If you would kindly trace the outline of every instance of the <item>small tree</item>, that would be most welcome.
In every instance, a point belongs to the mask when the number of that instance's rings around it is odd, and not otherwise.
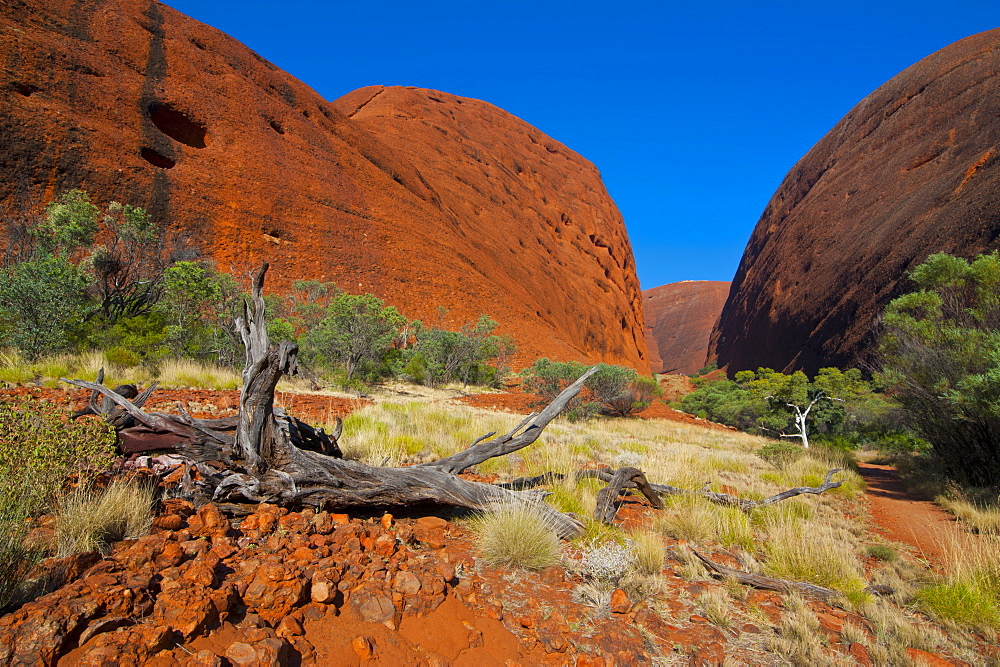
[[[149,312],[162,295],[164,273],[170,264],[163,230],[156,226],[144,209],[111,201],[103,218],[106,242],[92,249],[90,260],[94,276],[94,287],[101,312],[108,323],[113,324],[121,319],[132,318]]]
[[[655,379],[640,376],[634,369],[602,363],[598,365],[597,370],[587,381],[583,393],[568,404],[570,415],[576,418],[585,419],[599,410],[613,416],[630,416],[646,409],[654,398],[663,392]],[[526,388],[548,399],[556,395],[582,375],[589,367],[577,362],[557,362],[541,357],[527,371]]]
[[[351,381],[363,361],[379,362],[392,348],[406,319],[393,306],[385,306],[383,301],[371,294],[361,295],[339,294],[330,304],[315,329],[308,333],[307,339],[317,352],[344,367],[347,381]]]
[[[950,475],[961,481],[983,486],[1000,486],[1000,375],[1000,255],[995,252],[970,261],[942,253],[932,255],[912,272],[911,277],[918,289],[891,302],[885,311],[880,346],[884,369],[883,379],[894,392],[914,428],[931,443],[934,452]]]
[[[235,363],[238,355],[239,340],[232,324],[243,303],[244,293],[234,278],[228,274],[217,272],[210,264],[203,262],[181,261],[165,270],[162,297],[156,306],[156,311],[166,318],[165,338],[171,354],[201,358],[214,357],[216,361],[226,364]]]
[[[41,251],[33,259],[16,264],[0,272],[0,313],[2,320],[0,327],[0,341],[16,348],[32,359],[43,353],[58,352],[68,349],[73,337],[72,330],[79,325],[88,307],[83,294],[89,280],[86,275],[63,256]]]

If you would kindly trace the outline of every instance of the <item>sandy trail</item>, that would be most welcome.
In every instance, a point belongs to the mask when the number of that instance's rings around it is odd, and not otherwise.
[[[912,546],[919,555],[937,565],[942,565],[949,545],[957,541],[964,541],[972,537],[963,531],[953,516],[932,502],[919,498],[908,493],[892,466],[858,463],[859,472],[867,484],[867,498],[870,512],[876,525],[887,539]]]

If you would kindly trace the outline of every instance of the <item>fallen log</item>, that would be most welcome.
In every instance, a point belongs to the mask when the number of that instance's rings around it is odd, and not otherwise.
[[[712,561],[694,549],[690,550],[701,561],[713,576],[720,579],[730,577],[742,584],[756,588],[784,593],[798,592],[831,603],[844,596],[837,591],[806,582],[784,580],[751,573],[745,571],[727,567]]]

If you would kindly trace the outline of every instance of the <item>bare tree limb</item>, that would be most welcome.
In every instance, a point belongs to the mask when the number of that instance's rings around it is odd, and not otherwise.
[[[541,434],[544,429],[566,406],[579,392],[588,378],[596,372],[596,366],[590,369],[560,393],[549,405],[536,415],[532,415],[525,419],[513,430],[501,437],[494,440],[485,441],[481,438],[476,440],[470,447],[454,455],[433,462],[422,464],[418,467],[436,468],[454,474],[460,473],[472,466],[483,462],[491,458],[507,455],[532,444]],[[522,427],[524,430],[517,434]]]
[[[720,579],[731,576],[742,584],[761,589],[774,591],[782,593],[799,592],[822,600],[829,604],[844,596],[836,591],[806,582],[793,581],[773,578],[755,574],[728,567],[715,563],[694,549],[690,550],[703,563],[713,576]]]
[[[606,524],[611,524],[616,516],[618,509],[617,499],[624,491],[626,484],[638,489],[650,502],[654,508],[662,509],[663,505],[658,495],[647,481],[645,476],[639,469],[632,467],[624,467],[615,472],[607,486],[598,493],[594,518]]]

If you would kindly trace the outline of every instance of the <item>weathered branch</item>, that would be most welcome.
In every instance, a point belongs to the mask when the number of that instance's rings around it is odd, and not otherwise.
[[[566,406],[580,391],[588,378],[596,372],[596,366],[589,369],[579,378],[560,393],[549,405],[536,415],[530,415],[511,431],[503,436],[493,440],[485,441],[481,438],[476,440],[470,447],[454,455],[433,462],[422,464],[418,467],[434,468],[454,474],[460,473],[472,466],[479,464],[491,458],[508,455],[533,443],[541,434],[544,429]]]
[[[727,577],[732,577],[742,584],[761,589],[774,591],[782,593],[799,592],[822,600],[828,603],[835,601],[843,595],[833,590],[806,582],[793,581],[773,578],[755,574],[717,564],[692,548],[692,553],[702,562],[713,576],[720,579]]]
[[[647,481],[644,474],[638,469],[633,467],[622,467],[612,476],[607,486],[598,493],[594,518],[606,524],[611,524],[617,514],[618,508],[617,499],[624,491],[626,485],[636,488],[650,501],[654,508],[662,509],[663,505],[658,495]]]
[[[798,495],[807,494],[819,494],[842,485],[842,481],[831,482],[831,477],[842,469],[831,469],[827,474],[824,484],[818,487],[799,487],[790,489],[758,501],[745,499],[730,495],[706,490],[690,490],[668,485],[650,484],[650,488],[658,495],[697,495],[717,504],[739,508],[745,512],[749,512],[756,508],[767,506]],[[509,489],[525,490],[564,479],[564,475],[552,472],[548,472],[541,475],[516,479],[500,485]],[[576,479],[596,478],[611,484],[614,471],[608,468],[578,470],[574,475]],[[621,488],[630,490],[638,487],[631,481],[627,479]]]

